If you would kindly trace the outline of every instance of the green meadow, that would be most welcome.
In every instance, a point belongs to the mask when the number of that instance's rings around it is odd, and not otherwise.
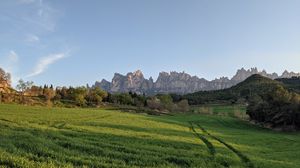
[[[217,115],[191,114],[179,114],[158,116],[143,114],[126,113],[117,110],[101,109],[52,108],[15,105],[6,105],[0,104],[0,167],[100,167],[190,167],[217,168],[221,167],[268,168],[295,168],[300,167],[300,133],[285,133],[264,129],[234,117]],[[214,107],[213,113],[232,111],[227,107]]]

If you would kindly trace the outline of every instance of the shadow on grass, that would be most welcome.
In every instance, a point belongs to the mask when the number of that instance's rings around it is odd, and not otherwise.
[[[147,127],[149,128],[124,125],[113,124],[96,122],[86,122],[81,126],[103,127],[106,128],[110,128],[122,130],[127,131],[141,132],[145,132],[159,135],[170,136],[190,137],[193,137],[191,133],[187,131],[181,131],[172,129],[160,128],[155,128]]]
[[[13,127],[0,127],[0,136],[1,140],[0,149],[9,153],[12,157],[15,156],[21,157],[31,162],[38,162],[42,163],[52,160],[59,166],[69,164],[77,166],[100,167],[104,165],[116,165],[115,168],[122,165],[144,167],[152,167],[173,166],[184,167],[207,166],[214,163],[209,163],[205,161],[206,155],[201,153],[201,150],[196,150],[192,151],[193,148],[200,149],[198,144],[187,143],[174,141],[170,141],[154,139],[146,139],[138,137],[122,136],[102,133],[84,132],[79,132],[72,130],[66,130],[62,129],[56,130],[52,128],[46,129]],[[3,161],[1,164],[8,167],[11,164]],[[22,161],[17,166],[22,167]],[[199,157],[195,157],[196,154],[201,156]]]

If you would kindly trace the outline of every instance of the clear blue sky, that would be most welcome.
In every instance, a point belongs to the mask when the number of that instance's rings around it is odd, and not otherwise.
[[[98,80],[105,78],[110,80],[115,72],[125,73],[139,69],[143,71],[146,77],[153,76],[155,79],[160,71],[184,71],[197,76],[212,79],[216,77],[227,76],[231,77],[237,69],[243,67],[248,68],[253,67],[279,73],[286,69],[293,71],[300,72],[300,0],[294,0],[156,0],[46,0],[0,0],[0,66],[11,72],[15,80],[20,78],[33,81],[37,84],[51,83],[55,85],[80,85],[91,84]]]

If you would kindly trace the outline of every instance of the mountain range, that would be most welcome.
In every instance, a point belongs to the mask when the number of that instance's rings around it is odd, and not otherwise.
[[[184,72],[177,72],[173,71],[169,73],[165,72],[160,72],[158,77],[155,82],[151,76],[149,79],[144,78],[142,71],[138,70],[134,72],[127,73],[126,75],[115,73],[113,78],[111,82],[104,79],[100,82],[96,81],[93,87],[99,87],[102,89],[112,93],[125,92],[131,91],[140,94],[146,94],[171,93],[184,94],[191,93],[199,91],[203,91],[216,90],[228,88],[237,84],[243,81],[249,77],[254,74],[259,74],[263,76],[267,77],[271,79],[282,78],[290,78],[295,76],[299,77],[300,73],[290,72],[286,70],[280,75],[276,73],[268,73],[264,70],[260,71],[256,68],[252,68],[247,70],[241,67],[232,78],[226,77],[217,78],[210,81],[196,76],[192,76]]]

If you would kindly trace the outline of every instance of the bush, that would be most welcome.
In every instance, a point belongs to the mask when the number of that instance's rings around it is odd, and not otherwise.
[[[155,97],[147,100],[147,105],[150,109],[157,110],[163,110],[163,108],[159,99]]]
[[[279,86],[267,94],[259,95],[252,96],[249,102],[249,106],[247,108],[247,113],[251,119],[261,123],[269,125],[272,127],[281,127],[300,128],[300,97],[298,94],[289,92],[281,86]]]
[[[182,100],[178,102],[177,105],[179,111],[181,112],[185,112],[189,111],[189,105],[187,100]]]

